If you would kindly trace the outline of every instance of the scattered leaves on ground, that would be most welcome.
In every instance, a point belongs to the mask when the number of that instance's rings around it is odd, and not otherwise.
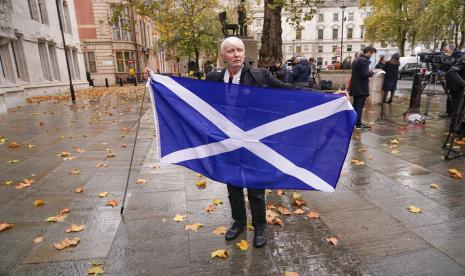
[[[325,241],[327,241],[331,244],[336,246],[338,244],[339,240],[337,237],[329,237],[325,239],[327,240]]]
[[[276,208],[273,203],[269,203],[266,205],[266,209],[267,209],[271,210]]]
[[[86,271],[86,275],[90,275],[97,276],[104,273],[104,271],[102,267],[102,264],[94,263],[92,263],[92,267],[87,269]]]
[[[187,215],[176,214],[173,218],[174,221],[178,222],[185,221],[187,216]]]
[[[294,200],[296,200],[301,199],[302,195],[301,194],[297,192],[293,192],[292,196]]]
[[[285,271],[284,276],[299,276],[299,273],[295,272],[293,272]]]
[[[85,225],[80,225],[72,224],[70,227],[65,230],[67,233],[74,232],[80,232],[85,229]]]
[[[400,152],[399,150],[393,150],[392,149],[391,154],[396,154]]]
[[[291,213],[287,208],[283,207],[278,207],[278,210],[281,214],[286,215],[291,215]]]
[[[44,221],[49,222],[60,222],[64,221],[64,220],[67,216],[63,214],[59,214],[59,215],[49,217]]]
[[[145,184],[149,182],[147,179],[144,179],[140,178],[136,180],[136,184]]]
[[[2,182],[4,183],[3,184],[8,186],[12,184],[14,182],[11,180],[6,180]]]
[[[78,169],[73,169],[69,171],[69,174],[72,175],[79,175],[80,174],[80,170]]]
[[[114,207],[118,206],[118,201],[115,199],[112,199],[108,200],[105,204],[105,206],[110,206],[114,208]]]
[[[360,166],[358,165],[363,165],[366,163],[363,161],[361,161],[357,159],[352,159],[352,161],[351,161],[353,165]]]
[[[277,190],[276,192],[278,196],[281,196],[285,194],[286,193],[282,190]]]
[[[298,215],[303,214],[304,214],[304,210],[299,208],[297,210],[296,208],[293,212],[293,214],[300,214]]]
[[[34,201],[33,205],[36,207],[46,204],[45,203],[42,199],[38,199]]]
[[[61,152],[56,155],[58,157],[68,157],[72,155],[68,152]]]
[[[314,211],[310,211],[307,216],[312,219],[315,219],[320,217],[320,214],[318,212]]]
[[[11,229],[14,225],[15,224],[5,223],[7,222],[3,222],[1,223],[0,224],[0,232],[4,230]]]
[[[20,160],[11,160],[7,161],[7,163],[12,164],[20,163]]]
[[[439,187],[439,185],[434,183],[432,183],[431,185],[430,183],[430,188],[433,189],[438,189]]]
[[[39,243],[43,242],[44,238],[43,236],[40,236],[35,238],[31,241],[34,243]]]
[[[302,199],[296,199],[295,201],[294,199],[294,204],[298,206],[302,206],[306,204],[306,202]]]
[[[463,177],[462,173],[458,170],[454,168],[450,169],[448,171],[451,177],[458,179],[462,179]]]
[[[248,241],[246,240],[242,240],[238,243],[236,243],[236,246],[243,251],[247,251],[249,247]]]
[[[275,225],[282,226],[283,224],[281,219],[277,218],[275,218],[273,222]]]
[[[200,223],[193,223],[195,224],[191,224],[185,225],[185,230],[188,231],[193,231],[197,232],[199,228],[203,227],[204,225]]]
[[[275,212],[271,210],[266,210],[266,220],[268,224],[273,224],[273,222],[278,216],[279,215]]]
[[[85,152],[85,150],[78,147],[75,147],[74,152],[77,153],[81,153]]]
[[[105,162],[97,162],[96,167],[101,167],[105,168],[109,167],[109,164]]]
[[[20,145],[18,143],[14,142],[11,142],[8,144],[9,148],[13,149],[18,148],[19,148]]]
[[[208,205],[205,209],[204,211],[208,213],[208,212],[212,212],[216,210],[216,206],[214,205]]]
[[[80,187],[75,188],[74,192],[77,193],[81,193],[85,190],[84,189],[82,186],[78,186]]]
[[[410,211],[408,212],[415,213],[421,213],[422,211],[422,209],[416,206],[415,206],[411,205],[413,206],[408,206],[408,208],[406,208]]]
[[[54,243],[54,247],[59,250],[61,250],[68,247],[72,246],[76,246],[80,241],[80,238],[78,237],[74,237],[76,238],[69,239],[67,238],[58,243]]]
[[[214,257],[221,258],[227,258],[229,254],[226,250],[222,249],[221,249],[219,250],[218,250],[211,252],[211,259],[216,258]]]
[[[98,194],[99,199],[100,198],[103,198],[107,196],[108,196],[109,192],[102,192]]]
[[[253,227],[252,223],[247,223],[247,227],[246,225],[247,230],[252,231],[254,231],[254,227]]]
[[[358,149],[358,152],[365,152],[369,149],[365,148],[362,148]]]
[[[23,182],[18,183],[15,187],[15,188],[19,190],[19,189],[23,189],[27,187],[30,187],[35,181],[31,179],[23,179]]]
[[[71,209],[69,208],[63,208],[59,213],[60,215],[67,214],[71,212]]]
[[[227,232],[227,228],[225,227],[217,227],[213,229],[213,234],[218,235],[223,235]]]
[[[205,187],[206,185],[206,181],[205,179],[201,179],[197,181],[196,186],[201,187]]]
[[[389,143],[394,144],[399,144],[399,141],[396,139],[394,139],[389,141],[391,142]]]

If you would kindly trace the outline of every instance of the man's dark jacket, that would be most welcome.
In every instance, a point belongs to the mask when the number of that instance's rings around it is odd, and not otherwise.
[[[292,85],[285,83],[273,77],[271,73],[268,70],[259,68],[252,68],[248,63],[244,63],[244,66],[241,72],[240,84],[263,87],[278,88],[295,88]],[[224,75],[226,68],[221,70],[213,71],[207,74],[206,80],[222,82],[224,81]]]
[[[350,93],[351,96],[369,96],[369,78],[374,74],[369,71],[369,66],[370,62],[368,57],[362,54],[353,64],[352,67],[351,88]]]
[[[303,59],[296,65],[294,67],[292,71],[293,81],[294,83],[299,82],[309,82],[309,77],[311,73],[311,69],[310,65],[307,60]]]

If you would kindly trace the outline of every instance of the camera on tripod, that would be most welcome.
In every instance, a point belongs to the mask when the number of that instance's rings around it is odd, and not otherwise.
[[[439,68],[439,66],[443,66],[444,65],[448,66],[452,66],[455,64],[456,60],[457,59],[452,56],[448,56],[441,52],[436,52],[432,51],[434,52],[427,52],[419,53],[420,62],[426,63],[427,65],[428,70],[436,72]]]

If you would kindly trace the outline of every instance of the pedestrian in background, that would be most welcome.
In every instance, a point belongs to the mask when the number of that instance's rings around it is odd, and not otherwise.
[[[397,53],[392,56],[390,60],[385,63],[383,69],[386,72],[384,77],[383,86],[383,103],[387,103],[391,105],[393,97],[397,87],[398,74],[399,70],[400,62],[399,63],[400,55]],[[391,92],[389,101],[386,101],[389,90]]]
[[[376,49],[371,46],[366,46],[363,50],[363,54],[354,62],[352,66],[351,85],[350,94],[353,98],[353,106],[358,116],[356,124],[356,128],[359,129],[369,128],[370,127],[362,123],[361,119],[366,99],[369,95],[369,79],[374,73],[369,70],[370,59],[373,54],[376,53]]]
[[[311,73],[311,69],[310,65],[306,59],[301,57],[297,57],[296,60],[296,64],[293,68],[292,70],[293,84],[297,86],[304,87],[308,87],[309,85],[309,77]]]
[[[352,64],[350,60],[351,59],[350,57],[346,57],[343,61],[342,65],[342,69],[345,70],[350,70],[352,68]]]
[[[379,61],[378,62],[375,67],[375,69],[382,69],[382,71],[386,62],[386,57],[384,55],[380,55]]]

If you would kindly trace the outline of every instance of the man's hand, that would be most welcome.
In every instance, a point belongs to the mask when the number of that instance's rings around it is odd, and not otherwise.
[[[149,79],[150,75],[151,72],[152,74],[152,70],[148,67],[147,66],[144,70],[144,77],[145,79]]]

